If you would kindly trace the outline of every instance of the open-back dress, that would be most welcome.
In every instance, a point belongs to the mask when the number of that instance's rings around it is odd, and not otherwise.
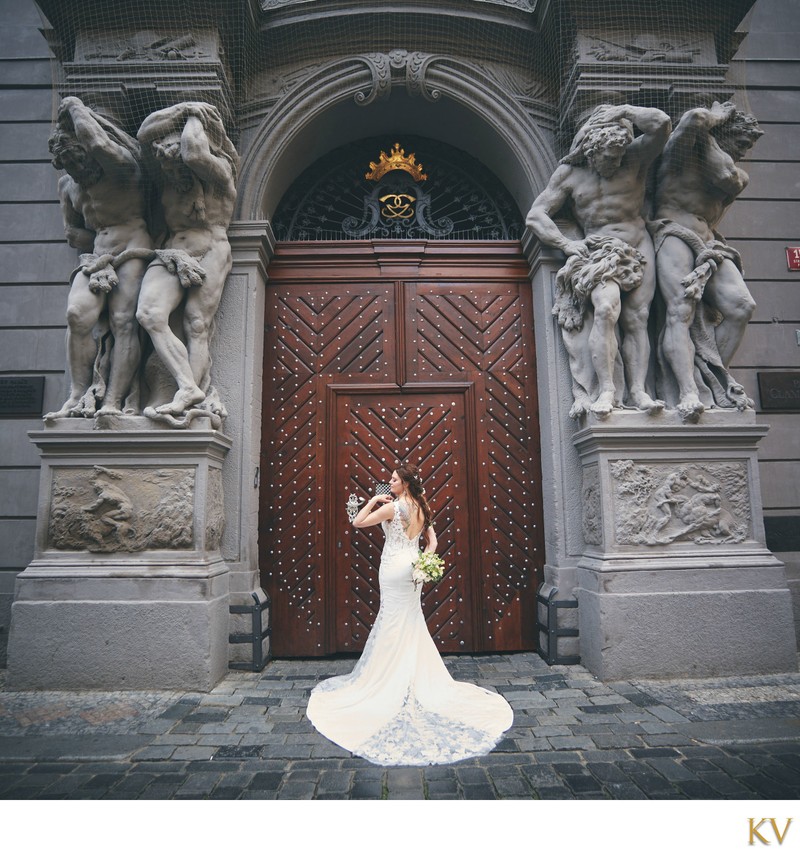
[[[325,679],[312,690],[306,714],[318,731],[343,748],[378,765],[414,765],[445,764],[488,753],[513,722],[513,711],[502,696],[469,683],[454,681],[447,670],[430,635],[421,608],[421,589],[413,583],[412,570],[419,551],[419,535],[408,537],[410,518],[404,503],[395,500],[393,519],[380,523],[386,536],[379,569],[380,609],[361,656],[351,674]]]

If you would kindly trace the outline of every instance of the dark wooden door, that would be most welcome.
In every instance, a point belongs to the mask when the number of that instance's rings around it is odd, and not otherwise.
[[[273,654],[279,656],[361,652],[378,606],[377,568],[383,539],[381,529],[354,530],[346,520],[345,503],[350,493],[369,498],[377,480],[386,480],[401,458],[419,463],[449,574],[443,583],[426,591],[423,608],[438,648],[447,652],[534,649],[537,587],[542,575],[543,551],[534,350],[527,269],[515,243],[363,243],[287,243],[279,246],[271,266],[267,297],[261,509],[259,539],[262,579],[272,601]]]
[[[428,624],[441,649],[453,652],[474,650],[481,639],[476,637],[473,614],[477,571],[476,562],[469,557],[470,521],[476,501],[468,492],[466,453],[467,447],[465,404],[467,394],[462,390],[440,394],[410,389],[403,393],[367,391],[341,394],[338,399],[335,464],[331,467],[336,471],[334,513],[339,524],[350,492],[367,499],[374,493],[376,480],[387,481],[399,457],[417,463],[434,510],[435,528],[441,539],[438,550],[447,564],[445,580],[424,590],[424,607]],[[335,648],[339,652],[361,651],[378,609],[377,573],[384,536],[379,526],[364,530],[342,528],[336,541],[337,557],[333,583],[336,620]]]

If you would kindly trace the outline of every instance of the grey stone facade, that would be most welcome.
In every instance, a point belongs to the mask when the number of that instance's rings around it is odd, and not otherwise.
[[[795,180],[800,139],[800,86],[797,81],[800,10],[786,0],[714,4],[741,12],[741,28],[710,15],[720,32],[693,33],[680,51],[654,61],[649,37],[634,35],[621,50],[619,32],[586,15],[598,4],[564,1],[579,21],[574,53],[550,57],[553,67],[563,62],[563,86],[546,88],[540,71],[520,66],[519,52],[502,50],[501,33],[513,41],[539,22],[536,4],[457,0],[443,5],[439,29],[426,38],[422,18],[396,19],[403,45],[367,29],[347,32],[333,17],[329,38],[316,38],[325,3],[262,2],[221,4],[192,35],[190,49],[173,48],[174,57],[131,33],[67,33],[61,19],[46,27],[33,0],[0,0],[5,22],[0,46],[2,118],[0,145],[0,248],[4,276],[0,291],[0,375],[45,378],[43,412],[58,409],[65,396],[64,307],[75,254],[64,241],[47,141],[60,95],[55,92],[47,36],[59,60],[59,87],[108,105],[133,133],[148,111],[191,98],[212,101],[238,135],[237,146],[242,159],[237,207],[230,233],[234,262],[220,310],[223,321],[213,346],[216,380],[230,413],[224,431],[233,443],[222,468],[226,528],[220,543],[231,603],[245,601],[258,586],[256,469],[259,463],[264,292],[272,243],[269,220],[283,194],[310,163],[350,140],[400,127],[469,149],[510,190],[523,214],[546,183],[580,116],[611,89],[622,101],[656,103],[675,120],[701,96],[727,98],[738,84],[743,107],[755,114],[766,133],[745,163],[751,182],[720,227],[744,258],[748,284],[758,306],[733,366],[737,379],[758,403],[758,371],[800,369],[797,344],[800,321],[799,273],[787,271],[784,248],[800,242],[791,232],[800,221],[800,197]],[[552,277],[561,259],[527,237],[525,247],[531,261],[540,388],[540,426],[547,551],[546,580],[567,597],[588,578],[582,558],[613,526],[588,507],[601,506],[584,488],[595,467],[584,463],[571,438],[579,427],[567,417],[570,401],[568,364],[550,310]],[[31,414],[0,418],[3,451],[0,469],[0,660],[4,655],[17,576],[35,557],[40,458],[27,433],[42,426]],[[760,493],[766,525],[766,545],[783,565],[794,597],[794,621],[800,621],[800,456],[797,414],[760,411],[757,422],[771,427],[759,446]],[[254,54],[258,61],[243,71],[222,25],[227,7],[299,46],[296,53]],[[458,23],[478,15],[490,37],[476,58]],[[168,2],[161,18],[148,6],[153,29],[189,45],[170,21]],[[717,56],[714,46],[742,39],[734,58]],[[733,537],[743,524],[741,516],[726,528]],[[736,667],[719,662],[717,673],[735,673]],[[783,643],[778,653],[787,658],[795,646]],[[751,540],[753,524],[742,528]],[[217,656],[214,675],[224,666]]]

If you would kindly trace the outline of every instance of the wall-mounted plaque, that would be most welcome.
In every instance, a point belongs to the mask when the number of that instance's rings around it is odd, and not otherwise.
[[[757,372],[762,410],[790,411],[800,411],[800,371],[781,371],[777,372]]]
[[[795,247],[786,247],[787,265],[789,271],[800,271],[800,246]]]
[[[13,417],[42,416],[44,385],[44,376],[22,376],[16,377],[0,376],[0,416],[7,417]]]

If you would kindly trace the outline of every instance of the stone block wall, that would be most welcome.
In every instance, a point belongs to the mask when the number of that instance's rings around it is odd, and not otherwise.
[[[748,105],[766,133],[743,165],[751,176],[750,186],[732,208],[721,230],[744,257],[748,283],[759,306],[734,364],[734,374],[756,400],[760,420],[772,426],[760,449],[760,470],[768,546],[785,562],[795,597],[795,621],[800,621],[800,451],[800,415],[760,411],[757,380],[758,370],[800,370],[800,274],[786,271],[785,246],[800,244],[800,4],[791,0],[757,0],[741,28],[746,34],[732,65],[732,79],[747,86]],[[0,273],[0,376],[44,377],[44,411],[58,409],[66,394],[64,334],[67,281],[78,256],[64,241],[57,197],[58,173],[51,168],[47,144],[58,96],[53,91],[50,52],[41,31],[42,20],[33,0],[0,0]],[[36,417],[7,418],[0,415],[0,666],[4,662],[15,576],[33,559],[39,455],[26,433],[42,426]],[[254,428],[249,452],[256,453],[258,430]]]
[[[750,177],[750,184],[728,214],[720,229],[733,246],[742,252],[748,286],[758,306],[734,361],[733,374],[756,402],[758,421],[768,423],[771,429],[758,450],[767,545],[785,564],[794,599],[795,622],[800,635],[800,413],[762,411],[757,378],[758,371],[797,371],[800,378],[800,272],[787,271],[786,246],[800,246],[800,5],[786,0],[758,0],[740,28],[747,33],[731,65],[730,78],[747,89],[743,106],[755,114],[765,133],[743,165]]]
[[[33,0],[0,0],[0,211],[0,377],[44,376],[44,411],[56,409],[63,400],[65,384],[65,313],[68,276],[78,259],[64,241],[57,195],[57,173],[51,166],[47,143],[52,125],[53,103],[51,54],[40,30],[42,20]],[[7,417],[0,414],[0,639],[0,664],[4,666],[15,575],[27,566],[33,556],[37,492],[39,481],[39,453],[26,434],[32,428],[42,428],[39,417]]]

